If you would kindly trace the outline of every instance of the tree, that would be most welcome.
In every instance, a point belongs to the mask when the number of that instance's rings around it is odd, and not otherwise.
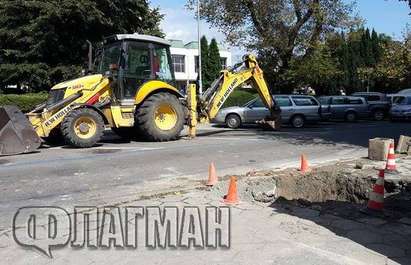
[[[213,38],[210,44],[209,49],[209,74],[211,82],[213,82],[219,75],[222,69],[220,54],[218,45],[216,39]]]
[[[410,9],[411,7],[411,0],[398,0],[404,2],[408,1]]]
[[[20,0],[0,0],[0,62],[0,85],[4,86],[9,85],[26,85],[35,90],[47,90],[51,85],[77,76],[87,57],[87,50],[86,39],[96,43],[102,41],[103,37],[118,33],[149,33],[162,36],[159,26],[162,16],[157,9],[151,9],[146,0],[130,0],[126,1],[118,0],[111,1],[107,0],[94,1],[88,0],[32,0],[28,1]]]
[[[332,90],[337,90],[337,85],[332,83],[342,75],[337,59],[333,57],[327,45],[321,44],[308,56],[303,56],[293,59],[291,65],[290,69],[288,72],[289,78],[299,87],[308,85],[314,88],[318,94],[332,94]]]
[[[251,51],[256,51],[272,87],[278,85],[288,86],[284,81],[283,76],[289,68],[292,58],[297,54],[310,55],[319,40],[321,40],[325,33],[340,28],[348,28],[355,25],[360,21],[351,16],[353,5],[341,0],[283,0],[279,1],[265,0],[203,0],[201,6],[203,18],[212,25],[220,29],[226,36],[229,43],[242,46]],[[188,0],[189,6],[193,6],[195,0]]]
[[[201,49],[201,57],[202,77],[203,87],[207,89],[210,85],[210,79],[209,65],[210,67],[209,58],[209,48],[208,41],[206,37],[207,36],[202,36],[201,41],[200,39]]]

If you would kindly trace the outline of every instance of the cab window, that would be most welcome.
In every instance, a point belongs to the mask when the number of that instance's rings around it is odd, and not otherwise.
[[[153,52],[153,66],[154,74],[156,75],[156,79],[158,79],[166,81],[170,81],[174,79],[172,73],[171,68],[172,62],[170,59],[171,57],[169,53],[167,48],[159,46],[155,46],[155,48]]]
[[[122,43],[120,42],[116,42],[116,43],[109,45],[105,47],[103,52],[102,59],[99,65],[99,73],[104,73],[110,70],[110,65],[118,65],[120,61],[121,49]]]
[[[151,75],[151,67],[150,52],[149,45],[145,43],[131,42],[128,45],[127,53],[128,57],[125,71],[127,75],[130,75],[136,78],[143,79],[150,79]]]

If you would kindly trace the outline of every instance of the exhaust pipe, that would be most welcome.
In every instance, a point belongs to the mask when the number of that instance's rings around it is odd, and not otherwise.
[[[41,140],[33,128],[32,125],[24,114],[15,106],[0,106],[0,156],[7,155],[12,155],[33,152],[39,148],[41,144]]]

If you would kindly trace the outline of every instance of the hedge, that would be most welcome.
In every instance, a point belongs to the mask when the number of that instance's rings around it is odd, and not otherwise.
[[[15,105],[20,108],[20,109],[23,113],[29,112],[35,108],[38,105],[46,101],[48,96],[48,94],[44,92],[40,92],[42,93],[29,93],[20,95],[14,94],[0,94],[0,106],[7,105]]]
[[[247,90],[248,91],[239,89],[233,92],[229,97],[223,106],[223,107],[240,106],[241,106],[253,99],[258,95],[256,92]]]

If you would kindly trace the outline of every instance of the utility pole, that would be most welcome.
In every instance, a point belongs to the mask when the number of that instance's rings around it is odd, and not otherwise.
[[[197,13],[198,39],[198,54],[199,52],[198,59],[199,57],[198,64],[198,68],[199,92],[200,96],[203,92],[202,73],[202,65],[201,46],[201,38],[200,15],[200,0],[197,0]]]

